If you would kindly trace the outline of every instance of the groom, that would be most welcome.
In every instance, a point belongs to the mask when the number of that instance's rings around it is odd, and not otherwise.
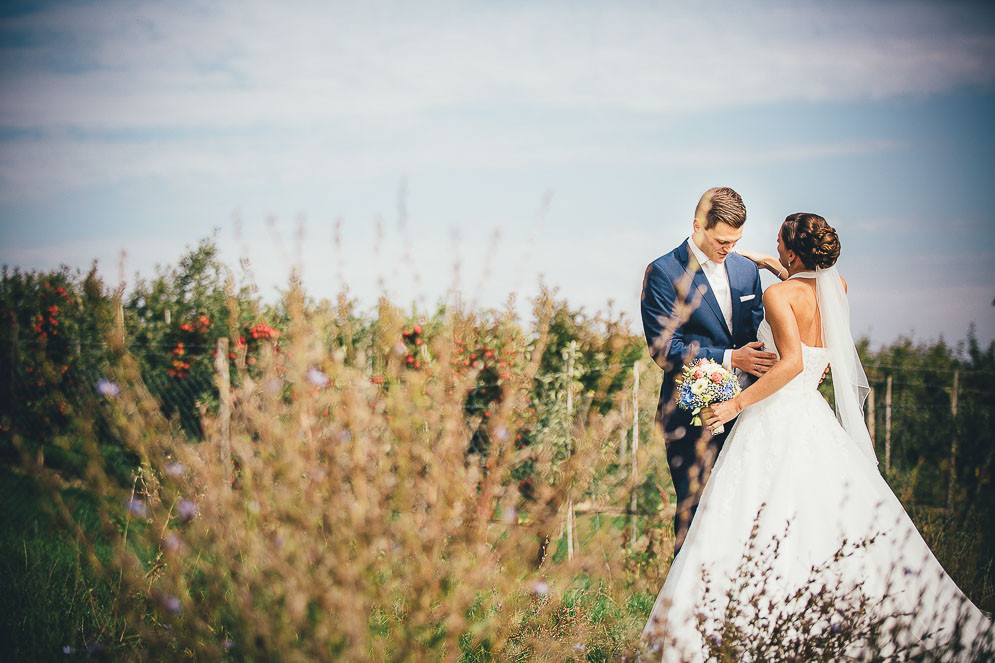
[[[762,292],[758,269],[755,263],[731,251],[743,234],[746,212],[740,194],[725,186],[707,190],[701,197],[695,211],[691,236],[674,250],[651,263],[645,271],[641,300],[641,313],[644,330],[651,356],[665,372],[656,419],[664,426],[667,457],[677,497],[677,507],[674,519],[675,555],[680,550],[715,459],[732,425],[728,423],[725,433],[712,436],[708,430],[691,424],[692,415],[674,405],[675,378],[683,366],[702,356],[735,369],[743,384],[747,374],[758,378],[773,366],[777,355],[766,352],[756,338],[758,327],[763,317]]]

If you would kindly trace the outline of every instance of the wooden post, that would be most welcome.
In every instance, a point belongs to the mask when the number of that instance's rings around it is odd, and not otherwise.
[[[639,366],[638,361],[633,364],[633,382],[632,405],[633,412],[631,458],[631,478],[634,485],[638,475],[638,465],[637,456],[639,444],[639,413],[638,402],[639,380]],[[637,528],[635,511],[637,506],[636,491],[633,489],[630,500],[630,545],[635,542]]]
[[[891,458],[891,426],[892,404],[892,376],[888,376],[886,385],[885,408],[885,467],[886,473],[890,472]]]
[[[567,357],[567,392],[566,396],[567,418],[567,447],[568,455],[572,455],[573,450],[572,443],[572,429],[573,395],[574,360],[576,349],[576,341],[572,340],[568,346]],[[566,528],[568,560],[572,560],[574,555],[574,540],[575,532],[572,495],[567,502]]]
[[[872,444],[872,447],[876,449],[875,430],[876,421],[875,416],[875,392],[873,388],[870,388],[867,399],[867,407],[866,422],[870,439]]]
[[[958,450],[957,420],[959,387],[959,371],[955,371],[951,396],[951,406],[953,419],[950,467],[947,497],[947,510],[952,509],[954,496],[954,487],[956,480],[956,466]]]
[[[115,310],[114,329],[110,336],[112,349],[116,352],[123,352],[124,348],[125,330],[124,315],[122,298],[122,294],[119,290],[115,305]]]
[[[231,454],[230,426],[231,412],[231,397],[228,350],[230,340],[226,337],[218,338],[215,360],[215,366],[217,373],[217,386],[219,393],[219,448],[221,465],[227,488],[230,487],[233,476],[233,470]]]

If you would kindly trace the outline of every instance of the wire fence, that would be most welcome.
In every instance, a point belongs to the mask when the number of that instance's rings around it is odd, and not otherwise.
[[[917,445],[916,437],[925,431],[949,427],[950,439],[945,442],[950,468],[957,467],[958,435],[955,425],[959,403],[961,414],[980,411],[989,418],[995,389],[960,385],[960,378],[988,377],[986,370],[954,370],[873,362],[874,379],[872,393],[865,406],[866,422],[883,462],[885,474],[892,472],[893,451],[901,450],[906,458]],[[549,391],[567,403],[537,402],[537,408],[565,407],[568,418],[575,417],[575,393],[580,382],[601,374],[615,372],[627,374],[625,388],[632,394],[616,401],[620,416],[629,417],[629,422],[618,437],[605,442],[616,446],[620,463],[633,486],[642,480],[639,449],[650,449],[650,454],[662,454],[662,441],[656,428],[657,396],[660,374],[649,360],[587,364],[576,362],[576,340],[567,347],[565,369],[534,376],[536,385],[560,385],[562,389]],[[227,361],[211,361],[208,357],[229,357],[227,337],[217,344],[191,343],[184,346],[185,351],[203,361],[198,370],[181,377],[167,373],[167,367],[146,367],[140,379],[168,415],[177,417],[190,436],[199,437],[202,415],[208,411],[231,418],[231,384]],[[28,404],[33,418],[56,428],[59,418],[68,418],[76,403],[106,395],[106,390],[119,388],[107,381],[107,373],[95,364],[73,368],[64,379],[33,375],[24,362],[14,362],[8,368],[9,394],[16,394],[20,405]],[[634,496],[624,504],[577,503],[568,505],[565,520],[566,535],[571,542],[575,536],[574,516],[603,514],[635,517],[654,515],[641,508]],[[124,345],[135,356],[168,355],[177,345],[172,342],[150,342],[128,339]],[[109,356],[107,343],[77,343],[75,353]],[[471,390],[502,387],[502,381],[473,381]],[[957,471],[949,469],[949,483],[957,481]],[[987,441],[988,448],[995,447],[990,432]],[[924,391],[924,380],[933,380]],[[644,374],[641,392],[640,368]],[[27,339],[20,342],[27,345],[34,341]]]

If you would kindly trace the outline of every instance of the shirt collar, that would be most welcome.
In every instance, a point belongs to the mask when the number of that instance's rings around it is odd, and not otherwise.
[[[700,266],[704,268],[706,264],[711,265],[711,261],[701,250],[696,244],[690,235],[687,241],[688,241],[689,246]]]

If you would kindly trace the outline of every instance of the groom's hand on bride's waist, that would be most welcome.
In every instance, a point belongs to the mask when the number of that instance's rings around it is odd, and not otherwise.
[[[757,377],[761,376],[771,369],[777,361],[777,355],[764,351],[764,345],[760,342],[751,342],[740,348],[732,350],[730,361],[731,366]]]

